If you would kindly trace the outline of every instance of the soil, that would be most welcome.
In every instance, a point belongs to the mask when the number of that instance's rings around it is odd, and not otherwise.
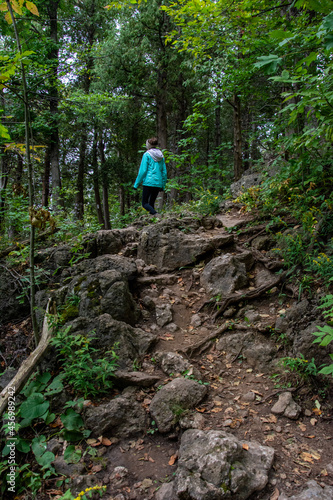
[[[277,499],[282,491],[289,496],[300,492],[308,480],[313,479],[322,485],[333,485],[332,389],[330,385],[323,387],[310,379],[302,379],[299,374],[289,373],[268,366],[260,371],[243,357],[241,344],[237,353],[217,349],[217,343],[215,338],[203,348],[201,353],[190,359],[191,363],[203,373],[203,382],[209,384],[208,396],[195,410],[204,417],[204,429],[220,429],[231,433],[244,442],[256,441],[275,448],[275,460],[266,489],[251,496],[251,500]],[[88,470],[108,487],[103,497],[110,500],[121,493],[120,499],[154,500],[157,489],[164,483],[171,480],[177,468],[177,456],[182,430],[178,427],[171,435],[161,435],[152,424],[146,435],[124,440],[110,439],[112,443],[107,442],[96,447],[99,457],[87,461]],[[154,363],[154,351],[171,351],[183,354],[189,346],[203,339],[227,321],[222,315],[214,323],[212,319],[215,312],[214,304],[202,306],[210,299],[200,286],[199,276],[205,262],[201,262],[193,269],[183,269],[177,272],[177,283],[168,286],[148,285],[135,291],[138,302],[148,293],[153,294],[160,303],[172,303],[173,321],[178,328],[173,334],[166,328],[158,329],[159,340],[153,352],[140,361],[139,369],[161,376],[160,386],[178,375],[165,376]],[[261,316],[261,322],[254,327],[239,319],[236,323],[259,335],[276,349],[276,358],[285,357],[287,348],[282,339],[270,333],[280,310],[288,308],[296,299],[284,298],[283,304],[278,289],[275,293],[252,300],[251,305]],[[26,333],[27,321],[20,325],[7,325],[0,336],[9,340],[11,353],[16,356],[13,366],[19,366],[21,352],[26,350],[31,339]],[[274,415],[270,411],[281,393],[290,390],[294,400],[303,408],[300,417],[296,420]],[[158,387],[138,390],[137,398],[148,411],[150,402]],[[57,490],[54,480],[48,480],[37,499],[57,498]],[[249,217],[236,212],[223,217],[225,227],[232,227]],[[137,326],[151,332],[156,321],[155,313],[146,313]],[[116,466],[125,466],[129,473],[123,480],[120,474],[110,480],[111,474]],[[202,325],[195,327],[190,325],[192,316],[201,308]],[[231,322],[230,328],[220,336],[234,332]],[[2,354],[8,360],[9,352]],[[214,231],[226,231],[224,227]],[[244,235],[244,241],[250,236]]]

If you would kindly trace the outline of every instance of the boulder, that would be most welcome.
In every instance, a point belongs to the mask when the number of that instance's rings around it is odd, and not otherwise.
[[[92,337],[91,346],[97,349],[99,358],[102,353],[112,349],[116,346],[116,352],[118,356],[117,365],[119,369],[132,369],[133,361],[141,358],[154,344],[157,340],[156,336],[139,328],[135,328],[123,322],[115,320],[108,314],[104,313],[96,318],[89,318],[80,317],[64,325],[70,327],[69,335],[75,335],[79,334]]]
[[[228,254],[228,253],[212,259],[205,267],[200,280],[201,284],[210,295],[221,295],[225,297],[231,294],[236,290],[243,288],[248,284],[248,278],[247,273],[253,265],[253,258],[251,252],[244,252],[238,255]]]
[[[172,429],[184,415],[186,411],[197,406],[207,393],[207,387],[193,380],[182,378],[176,378],[161,388],[154,397],[150,404],[150,413],[158,428],[161,433],[165,433],[171,431]]]
[[[221,234],[207,237],[207,234],[187,234],[165,222],[161,222],[142,230],[138,247],[138,258],[142,259],[147,264],[155,264],[160,271],[174,270],[187,265],[193,264],[202,256],[219,248],[229,245],[233,243],[233,235]]]
[[[241,194],[253,186],[257,186],[261,183],[262,179],[262,175],[256,172],[254,173],[249,170],[244,172],[243,176],[237,181],[231,184],[230,189],[232,195],[235,199]]]
[[[297,494],[290,497],[286,496],[283,491],[279,497],[279,500],[331,500],[333,497],[333,487],[326,485],[323,487],[319,485],[315,480],[311,480],[306,483],[306,488],[301,492]]]
[[[182,375],[186,373],[187,375],[191,375],[195,378],[199,380],[201,379],[201,375],[200,371],[193,366],[189,361],[179,354],[174,352],[157,352],[154,356],[157,362],[160,366],[163,372],[169,376],[172,374],[178,374]]]
[[[245,500],[255,492],[260,491],[265,487],[268,481],[268,474],[273,464],[274,454],[274,449],[254,442],[247,442],[245,447],[234,435],[221,431],[212,430],[206,431],[191,429],[184,432],[181,441],[179,452],[178,468],[175,477],[174,484],[175,498],[185,498],[189,500],[219,500],[233,498],[240,500]]]
[[[130,393],[129,395],[122,395],[113,399],[109,402],[96,407],[87,407],[84,414],[85,427],[92,431],[92,436],[98,437],[104,435],[124,438],[142,433],[147,429],[147,414],[143,407],[137,402]]]

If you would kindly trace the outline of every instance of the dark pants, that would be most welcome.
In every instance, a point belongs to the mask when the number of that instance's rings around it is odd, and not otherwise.
[[[143,208],[152,214],[156,213],[154,206],[156,199],[161,188],[157,187],[155,187],[143,186],[142,200],[142,204]]]

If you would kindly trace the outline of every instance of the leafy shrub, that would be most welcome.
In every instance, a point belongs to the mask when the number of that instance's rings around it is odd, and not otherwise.
[[[113,385],[113,380],[114,373],[117,367],[117,361],[118,357],[115,351],[116,345],[112,350],[105,352],[104,357],[95,359],[98,349],[92,347],[91,342],[96,338],[79,335],[69,335],[70,327],[63,329],[58,329],[55,337],[50,341],[54,345],[58,352],[58,356],[62,364],[62,368],[66,381],[78,392],[82,394],[86,397],[107,392]]]
[[[324,315],[328,320],[328,324],[323,327],[317,326],[318,331],[313,333],[317,338],[312,343],[319,343],[319,345],[325,347],[333,341],[333,327],[331,326],[333,322],[333,295],[326,295],[322,300],[322,302],[319,308],[324,309]],[[331,374],[333,377],[333,363],[329,365],[323,365],[318,373],[322,374],[327,375]],[[330,357],[333,361],[333,354],[329,354]],[[333,279],[331,277],[331,282]]]

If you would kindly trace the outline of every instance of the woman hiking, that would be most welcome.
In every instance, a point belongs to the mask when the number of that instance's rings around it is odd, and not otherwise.
[[[142,203],[143,208],[153,215],[160,217],[154,207],[155,202],[159,192],[164,190],[167,179],[167,173],[166,166],[163,154],[159,148],[158,150],[158,141],[156,136],[146,140],[146,145],[147,151],[144,153],[136,180],[134,184],[134,189],[137,189],[141,182],[143,186]]]

